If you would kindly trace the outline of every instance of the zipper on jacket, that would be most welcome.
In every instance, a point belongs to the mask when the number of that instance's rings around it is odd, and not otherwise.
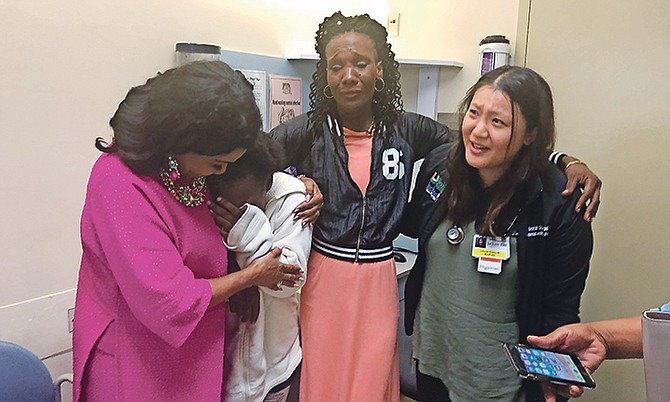
[[[361,224],[358,235],[357,240],[356,250],[354,262],[358,262],[359,259],[360,249],[361,238],[365,222],[366,202],[366,197],[364,194],[362,197],[362,215]]]

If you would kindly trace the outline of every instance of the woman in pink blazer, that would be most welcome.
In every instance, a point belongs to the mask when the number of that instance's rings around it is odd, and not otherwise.
[[[276,249],[254,262],[247,269],[227,275],[227,252],[207,205],[209,200],[204,177],[222,173],[242,155],[260,132],[261,120],[250,85],[241,74],[221,61],[191,63],[165,72],[130,90],[109,123],[115,134],[109,147],[101,138],[96,141],[96,147],[103,152],[92,168],[81,220],[82,257],[76,299],[73,340],[74,358],[74,401],[220,401],[223,381],[225,302],[230,295],[251,286],[274,287],[277,283],[294,284],[303,278],[298,266],[278,262],[280,250]]]

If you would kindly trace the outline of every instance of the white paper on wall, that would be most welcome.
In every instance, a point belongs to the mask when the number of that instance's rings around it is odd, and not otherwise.
[[[253,84],[254,88],[254,96],[258,107],[260,111],[264,131],[269,131],[267,115],[267,74],[265,71],[253,70],[246,70],[242,69],[241,71],[247,79],[247,80]]]
[[[299,77],[294,77],[274,75],[270,75],[270,130],[280,124],[302,113],[302,79]]]

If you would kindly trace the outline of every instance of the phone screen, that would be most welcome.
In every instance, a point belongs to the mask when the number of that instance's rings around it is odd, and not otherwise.
[[[540,374],[561,379],[573,381],[584,382],[584,378],[570,356],[564,354],[524,347],[516,346],[519,352],[519,355],[525,366],[527,372]]]
[[[532,379],[538,379],[545,378],[549,380],[581,385],[594,388],[595,384],[592,379],[581,364],[576,356],[572,356],[569,354],[551,351],[532,347],[520,344],[507,344],[506,349],[512,352],[510,357],[515,356],[511,361],[520,374]]]

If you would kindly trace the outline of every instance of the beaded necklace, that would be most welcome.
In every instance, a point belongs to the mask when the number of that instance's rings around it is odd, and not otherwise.
[[[206,185],[205,177],[195,177],[188,186],[178,186],[174,183],[181,177],[178,167],[177,161],[173,157],[168,157],[168,170],[161,168],[161,172],[160,172],[163,183],[167,190],[182,204],[189,207],[196,207],[202,205],[205,199]]]

